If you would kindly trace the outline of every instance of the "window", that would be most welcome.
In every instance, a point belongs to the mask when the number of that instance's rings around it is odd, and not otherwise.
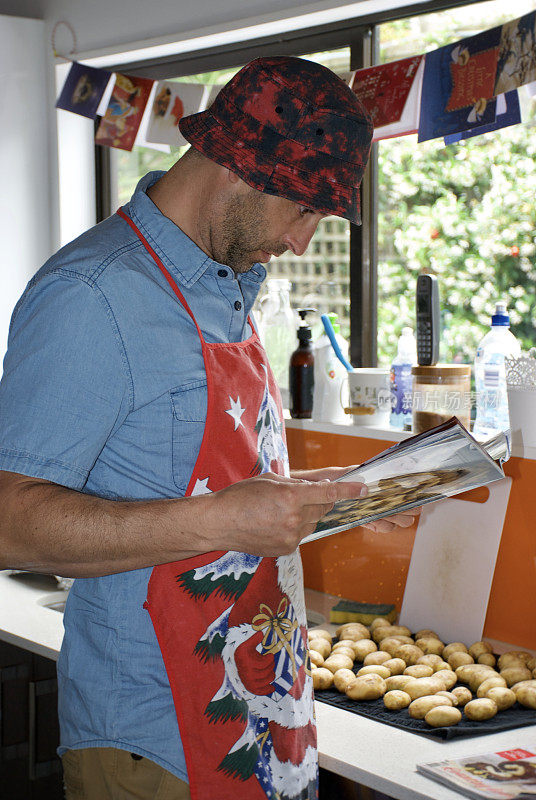
[[[536,169],[534,134],[536,103],[527,100],[524,123],[446,148],[442,138],[419,144],[415,135],[385,140],[374,147],[363,186],[363,228],[358,228],[337,217],[324,219],[303,257],[286,254],[268,264],[269,276],[290,278],[292,285],[291,299],[294,307],[310,306],[339,313],[343,335],[350,337],[354,365],[387,365],[395,354],[397,338],[404,324],[414,326],[414,293],[416,277],[422,269],[431,269],[439,276],[444,323],[441,360],[472,362],[478,340],[486,331],[496,298],[508,300],[513,331],[527,347],[533,343],[536,308],[536,207],[532,200]],[[431,0],[427,14],[407,16],[386,13],[366,20],[367,25],[359,27],[351,23],[286,40],[244,46],[244,51],[200,54],[192,64],[232,64],[224,69],[186,74],[189,61],[136,68],[137,75],[214,84],[224,84],[242,64],[259,54],[290,53],[316,60],[342,74],[362,65],[390,61],[424,52],[533,11],[533,0],[522,0],[454,3],[450,0]],[[130,197],[139,178],[149,170],[170,168],[182,151],[175,147],[170,154],[137,146],[131,154],[116,150],[109,151],[111,211]]]

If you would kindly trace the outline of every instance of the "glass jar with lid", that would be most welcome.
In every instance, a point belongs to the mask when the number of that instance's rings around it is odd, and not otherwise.
[[[433,366],[412,366],[413,387],[412,401],[413,433],[420,433],[436,426],[455,416],[468,430],[470,423],[471,401],[470,383],[471,379],[471,366],[463,364],[442,364]]]

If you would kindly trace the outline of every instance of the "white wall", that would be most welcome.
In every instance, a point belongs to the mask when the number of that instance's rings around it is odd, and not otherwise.
[[[5,352],[9,321],[12,309],[28,280],[49,255],[51,246],[51,214],[49,173],[48,98],[44,27],[41,21],[4,16],[0,16],[0,173],[2,177],[2,188],[0,194],[0,359]]]

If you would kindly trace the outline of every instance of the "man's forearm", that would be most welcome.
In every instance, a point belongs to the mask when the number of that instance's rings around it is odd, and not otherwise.
[[[0,473],[2,512],[0,519],[0,568],[13,568],[78,577],[90,577],[135,569],[176,560],[213,549],[203,533],[202,517],[196,498],[146,501],[111,501],[85,494],[47,482],[21,478],[9,473]]]
[[[269,473],[239,481],[221,490],[194,497],[143,501],[112,501],[85,494],[44,481],[0,470],[0,568],[13,568],[78,577],[90,577],[152,566],[182,559],[193,554],[222,550],[233,550],[260,556],[279,556],[293,552],[304,537],[313,532],[318,520],[331,509],[337,500],[361,496],[367,489],[360,483],[332,483],[328,480],[307,481]]]

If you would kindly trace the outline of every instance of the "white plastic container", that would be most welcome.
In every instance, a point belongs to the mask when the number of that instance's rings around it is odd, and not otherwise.
[[[413,382],[411,368],[417,364],[417,356],[416,341],[411,327],[404,327],[398,341],[398,348],[397,355],[392,362],[390,375],[391,387],[391,408],[390,423],[392,427],[402,430],[406,421],[411,422],[412,416],[412,386]]]
[[[510,426],[505,366],[505,357],[518,357],[521,351],[520,344],[509,329],[510,321],[505,302],[497,302],[495,312],[493,316],[491,329],[482,339],[477,349],[475,363],[476,415],[473,434],[480,442],[495,436],[498,432],[508,430]]]
[[[313,347],[314,355],[314,387],[312,419],[316,421],[343,424],[349,424],[348,416],[344,413],[344,409],[348,404],[348,372],[335,353],[327,335],[323,333],[316,341]],[[340,333],[337,314],[332,313],[328,314],[332,323],[338,344],[344,357],[348,360],[348,344]]]

